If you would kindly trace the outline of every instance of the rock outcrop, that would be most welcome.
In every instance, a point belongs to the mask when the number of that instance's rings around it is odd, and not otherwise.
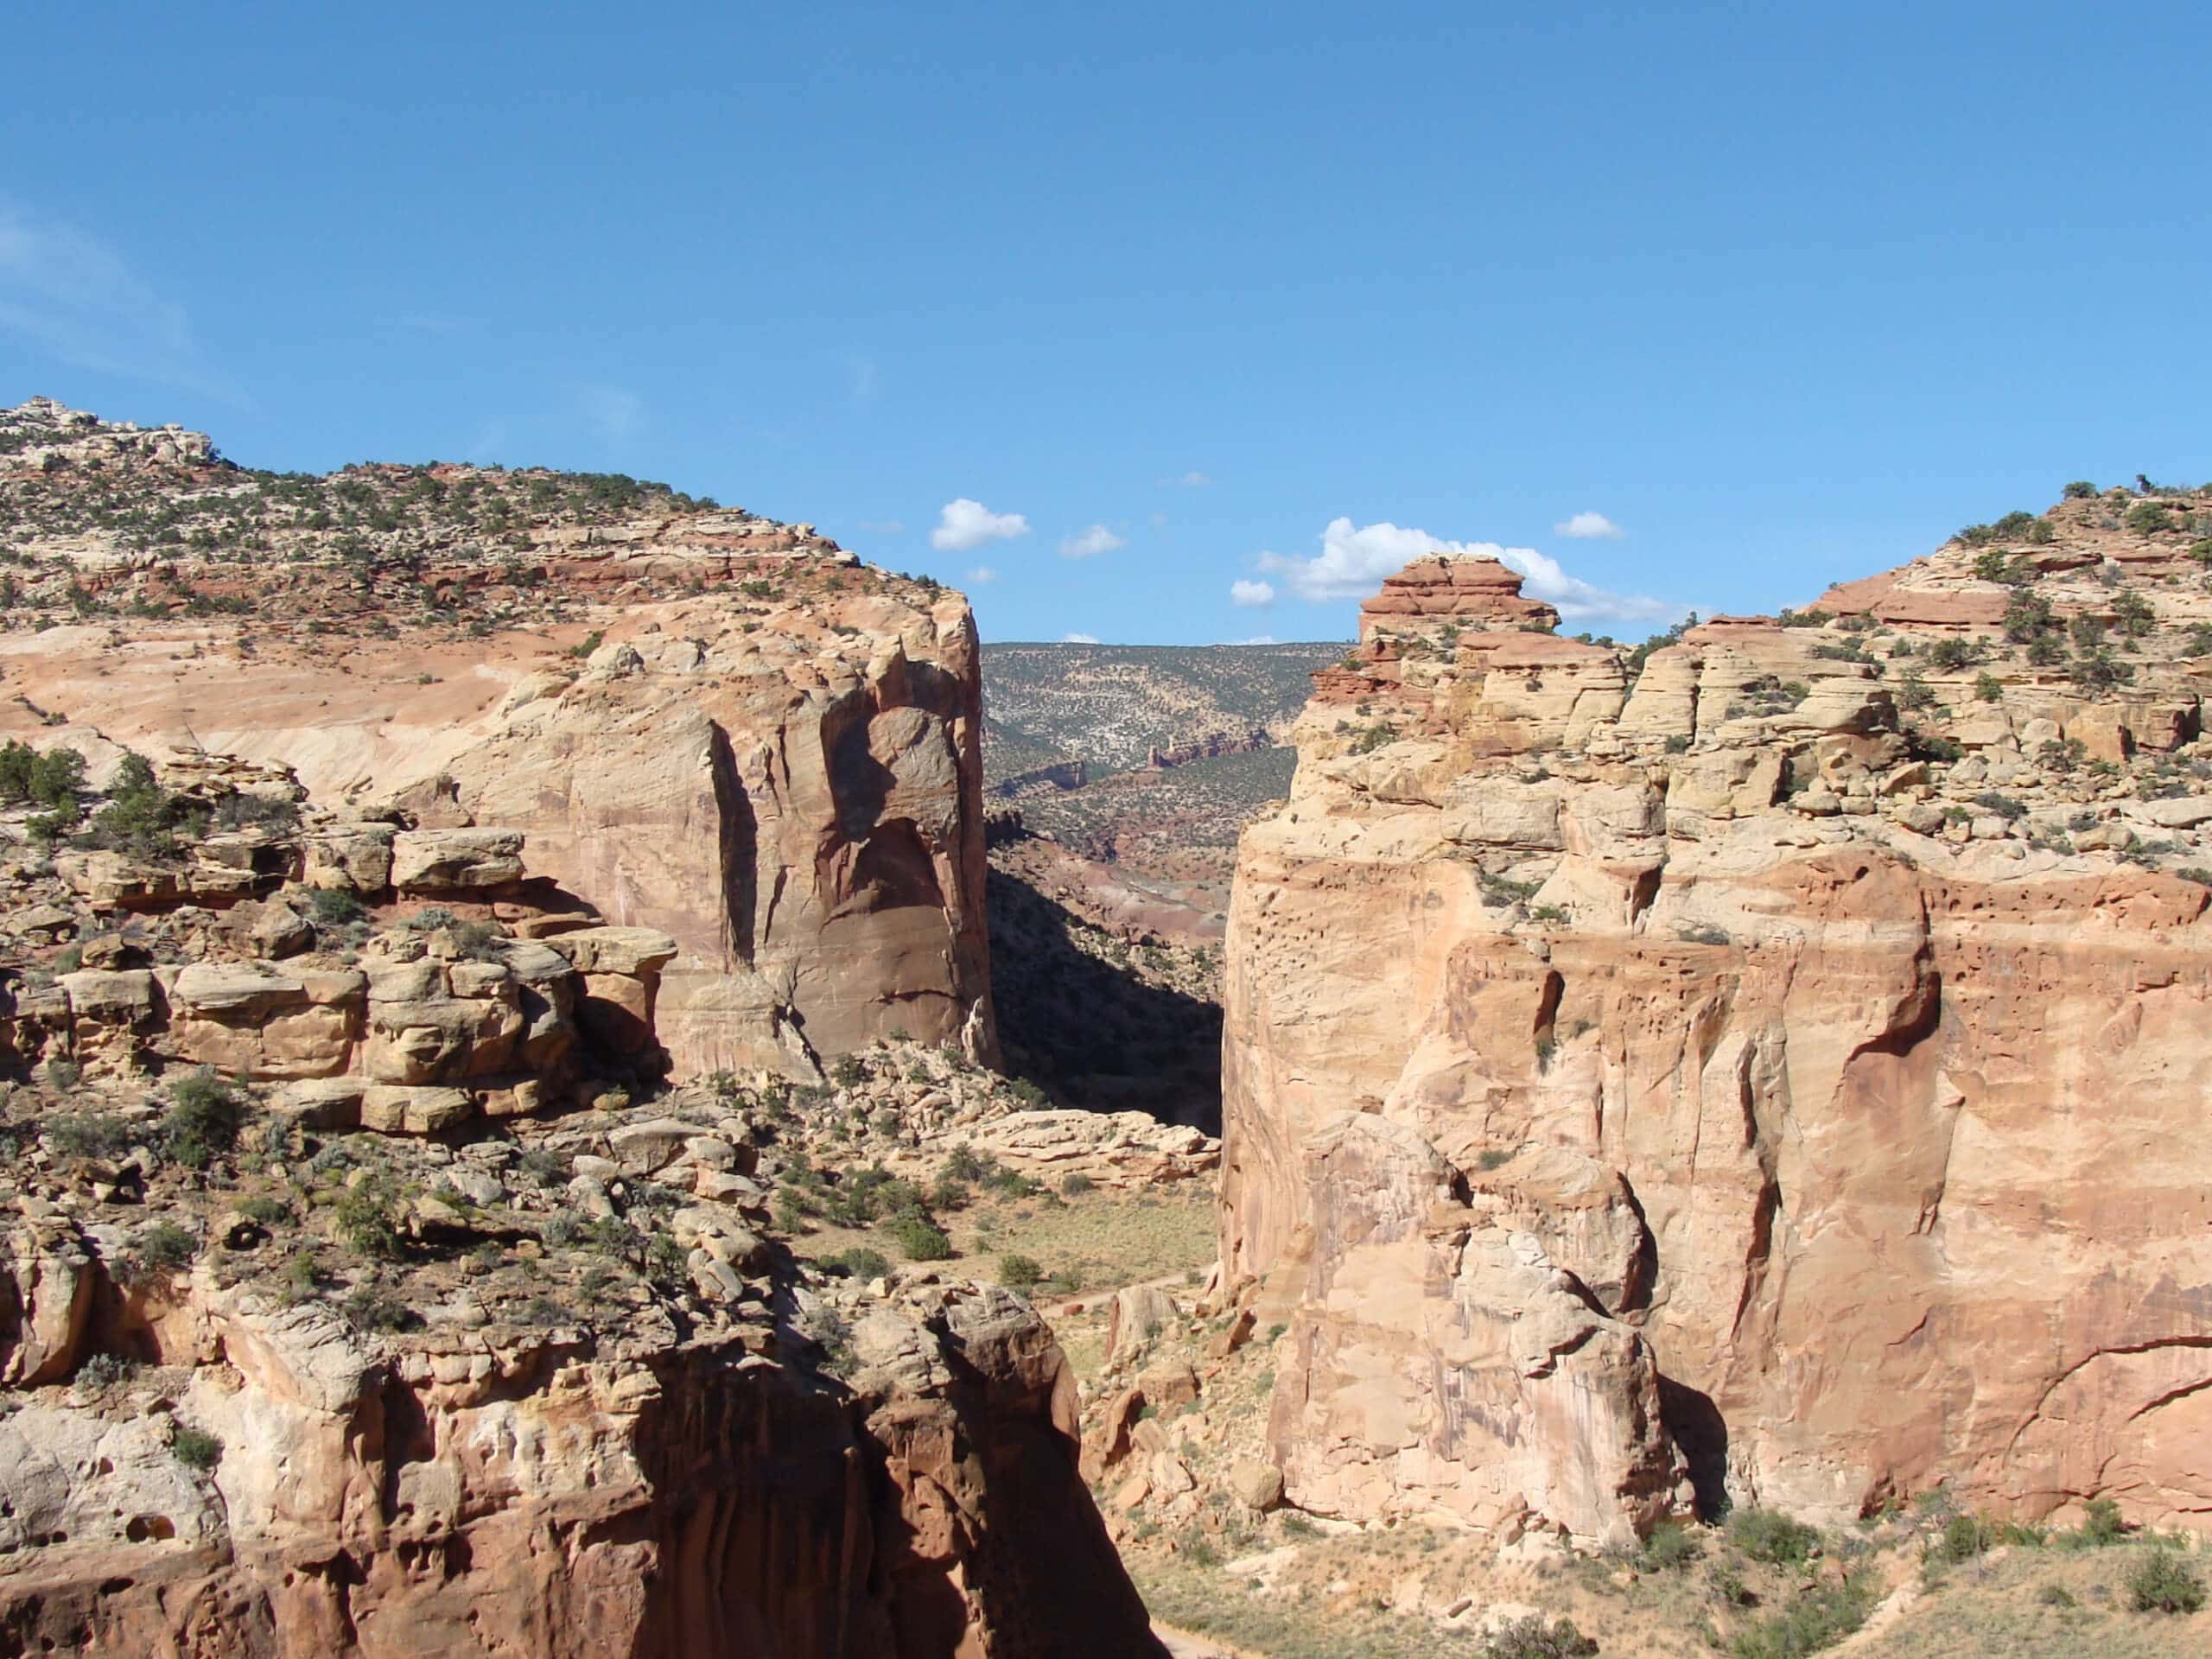
[[[1292,799],[1243,837],[1227,959],[1223,1253],[1230,1285],[1291,1325],[1270,1440],[1291,1502],[1342,1516],[1447,1513],[1506,1534],[1541,1524],[1589,1540],[1641,1527],[1671,1504],[1763,1503],[1836,1519],[1943,1486],[1961,1503],[2031,1519],[2103,1496],[2145,1523],[2202,1524],[2212,1505],[2200,1448],[2212,1427],[2212,1160],[2197,1129],[2212,1061],[2200,1033],[2212,985],[2212,756],[2198,739],[2212,638],[2204,497],[2144,503],[2114,495],[2001,522],[1891,575],[1834,590],[1805,614],[1710,621],[1637,652],[1562,637],[1500,566],[1433,558],[1385,582],[1349,664],[1318,675]]]
[[[856,1328],[850,1389],[817,1382],[792,1354],[792,1290],[734,1305],[715,1327],[683,1333],[665,1315],[524,1329],[484,1310],[435,1309],[431,1330],[406,1338],[366,1338],[327,1306],[288,1303],[211,1270],[120,1287],[102,1276],[68,1230],[18,1230],[0,1334],[24,1381],[74,1371],[79,1382],[16,1394],[0,1426],[0,1632],[12,1650],[193,1655],[233,1659],[435,1655],[599,1659],[656,1655],[930,1659],[950,1653],[1117,1656],[1150,1650],[1145,1618],[1075,1471],[1074,1389],[1047,1328],[1006,1292],[950,1287],[874,1312]],[[121,1348],[141,1367],[121,1376],[89,1362]],[[64,1310],[90,1300],[96,1317],[71,1321]]]
[[[52,613],[0,642],[1,734],[73,743],[95,760],[122,744],[173,770],[213,754],[283,769],[347,815],[308,855],[316,885],[467,894],[489,903],[667,933],[678,949],[659,976],[658,1033],[680,1073],[774,1065],[797,1075],[895,1032],[993,1053],[985,923],[979,658],[971,614],[959,595],[868,568],[812,532],[622,480],[454,467],[360,468],[310,481],[239,472],[190,435],[137,433],[40,404],[0,414],[0,493],[9,511],[16,611]],[[165,878],[202,899],[226,902],[275,873],[201,850],[191,878]],[[199,527],[149,544],[113,527],[131,511]],[[82,878],[113,903],[171,895],[126,892],[94,856]]]
[[[1049,1326],[1016,1294],[924,1267],[795,1255],[801,1176],[825,1195],[849,1177],[848,1118],[918,1163],[921,1125],[1003,1134],[1009,1161],[1129,1183],[1211,1170],[1215,1142],[1148,1122],[1058,1124],[991,1073],[975,636],[964,602],[930,584],[866,569],[811,532],[625,479],[459,467],[356,467],[326,480],[242,473],[195,435],[117,427],[38,401],[0,416],[0,572],[15,628],[0,643],[0,1652],[159,1654],[182,1659],[940,1659],[1154,1653],[1147,1618],[1079,1474],[1077,1390]],[[971,1150],[973,1168],[1032,1192],[1029,1179]]]

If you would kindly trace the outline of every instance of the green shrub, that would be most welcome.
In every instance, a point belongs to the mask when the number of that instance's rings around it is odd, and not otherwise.
[[[1853,1580],[1840,1585],[1821,1586],[1804,1591],[1786,1608],[1737,1635],[1730,1649],[1734,1659],[1800,1659],[1834,1646],[1863,1626],[1872,1609],[1872,1596]]]
[[[1571,1621],[1564,1618],[1548,1622],[1541,1615],[1529,1615],[1503,1624],[1489,1637],[1483,1649],[1483,1659],[1585,1659],[1599,1652],[1599,1643],[1582,1634]]]
[[[377,1260],[397,1260],[404,1255],[405,1243],[397,1224],[396,1197],[386,1179],[375,1176],[343,1190],[333,1208],[334,1220],[341,1240],[363,1255]],[[552,1237],[550,1223],[546,1236]]]
[[[265,1195],[257,1195],[242,1199],[237,1206],[238,1211],[248,1219],[266,1228],[289,1224],[294,1218],[292,1209],[282,1200]]]
[[[155,1223],[138,1236],[137,1255],[149,1267],[162,1271],[174,1271],[188,1265],[198,1253],[198,1243],[194,1234],[174,1221],[164,1220]]]
[[[1909,671],[1900,680],[1896,699],[1898,706],[1908,711],[1916,711],[1926,709],[1936,702],[1936,695],[1917,671]]]
[[[952,1148],[940,1166],[939,1179],[968,1184],[980,1182],[984,1179],[989,1167],[982,1158],[970,1147],[963,1143]]]
[[[1700,1559],[1704,1548],[1695,1532],[1676,1522],[1661,1522],[1643,1541],[1638,1552],[1637,1565],[1643,1571],[1682,1571]]]
[[[1062,1179],[1059,1190],[1064,1196],[1072,1198],[1087,1194],[1095,1190],[1096,1183],[1090,1176],[1078,1171],[1071,1173]]]
[[[2079,1530],[2080,1537],[2090,1545],[2101,1548],[2121,1541],[2126,1536],[2126,1529],[2118,1503],[2107,1497],[2089,1501],[2085,1506],[2084,1520]]]
[[[310,893],[309,905],[310,918],[318,927],[338,927],[362,919],[365,912],[357,897],[352,892],[334,888],[316,888]]]
[[[950,1259],[954,1253],[949,1237],[933,1224],[918,1213],[901,1216],[892,1224],[891,1237],[905,1256],[912,1262],[932,1262]]]
[[[2158,503],[2145,501],[2131,506],[2123,517],[2122,522],[2125,528],[2134,533],[2146,535],[2164,531],[2178,527],[2174,516],[2165,506]]]
[[[213,1470],[219,1461],[223,1450],[222,1440],[212,1433],[189,1426],[180,1425],[174,1431],[169,1447],[176,1459],[188,1467],[203,1472]]]
[[[85,842],[105,850],[127,852],[145,858],[167,858],[179,851],[180,833],[194,840],[207,830],[205,811],[186,798],[171,796],[161,787],[150,763],[136,753],[126,753],[109,791],[109,802],[94,815]]]
[[[2049,600],[2031,592],[2019,592],[2008,601],[2001,623],[2005,639],[2014,644],[2027,643],[2053,630],[2056,626],[2056,614]]]
[[[340,1304],[340,1313],[360,1332],[399,1332],[415,1328],[421,1322],[418,1315],[405,1300],[380,1285],[372,1283],[353,1289]]]
[[[999,1258],[998,1282],[1011,1288],[1026,1289],[1037,1286],[1045,1277],[1043,1268],[1033,1258],[1020,1254],[1007,1254]]]
[[[1774,1510],[1754,1509],[1738,1512],[1730,1520],[1728,1532],[1731,1541],[1749,1558],[1769,1565],[1801,1564],[1813,1558],[1821,1541],[1818,1529]]]
[[[1992,703],[2001,702],[2004,693],[2004,684],[1993,675],[1985,671],[1977,676],[1975,685],[1976,695],[1980,701]]]
[[[38,758],[35,749],[17,740],[9,740],[0,749],[0,799],[11,803],[19,803],[29,798],[32,773]]]
[[[114,1160],[130,1152],[138,1133],[120,1117],[105,1112],[78,1112],[50,1120],[44,1128],[45,1139],[61,1156]]]
[[[195,1169],[205,1169],[219,1156],[234,1148],[246,1107],[236,1092],[210,1068],[203,1065],[171,1085],[172,1107],[161,1122],[163,1151],[176,1162]]]
[[[2094,499],[2099,493],[2095,485],[2089,480],[2074,480],[2064,485],[2062,493],[2063,498],[2069,500]]]
[[[823,1259],[822,1267],[855,1280],[871,1280],[885,1276],[890,1272],[891,1263],[880,1251],[867,1247],[856,1246]]]
[[[77,1386],[92,1392],[100,1392],[127,1381],[139,1369],[139,1363],[131,1357],[109,1351],[93,1353],[82,1363],[73,1380]]]
[[[86,765],[83,756],[73,750],[57,747],[37,756],[28,769],[27,789],[30,799],[50,809],[75,808],[77,791],[81,787]]]
[[[2137,1612],[2196,1613],[2205,1605],[2205,1590],[2202,1579],[2193,1567],[2164,1548],[2153,1548],[2129,1569],[2123,1582],[2130,1607]]]
[[[1977,658],[1978,653],[1974,645],[1962,639],[1948,638],[1937,641],[1928,650],[1927,659],[1930,666],[1941,671],[1951,671],[1971,665]]]
[[[2078,685],[2093,691],[2105,691],[2133,681],[2135,671],[2133,664],[2120,661],[2106,648],[2101,646],[2075,657],[2068,665],[2068,677]]]
[[[1954,1563],[1965,1561],[1986,1553],[1993,1541],[1991,1529],[1970,1513],[1952,1516],[1933,1553],[1938,1559]]]

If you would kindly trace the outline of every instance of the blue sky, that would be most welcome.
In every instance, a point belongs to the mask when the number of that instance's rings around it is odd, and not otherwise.
[[[626,471],[820,527],[873,560],[966,586],[988,638],[1179,641],[1342,637],[1378,570],[1429,541],[1512,547],[1584,626],[1640,636],[1679,607],[1768,609],[1920,553],[1961,524],[2050,502],[2067,479],[2209,479],[2212,130],[2188,79],[2203,15],[2179,5],[1177,5],[261,6],[74,4],[25,9],[8,24],[11,96],[0,109],[0,401],[44,392],[113,417],[198,426],[250,464],[318,470],[359,459],[481,459]]]

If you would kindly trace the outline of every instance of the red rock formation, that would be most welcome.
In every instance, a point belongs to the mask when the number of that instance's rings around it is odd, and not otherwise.
[[[330,1313],[197,1281],[143,1327],[156,1363],[195,1364],[183,1404],[224,1446],[213,1478],[197,1478],[168,1450],[166,1421],[102,1422],[58,1389],[24,1397],[1,1428],[0,1638],[14,1651],[173,1654],[200,1659],[391,1659],[420,1655],[555,1659],[932,1659],[951,1654],[1119,1656],[1154,1651],[1145,1616],[1077,1476],[1074,1388],[1048,1328],[1004,1291],[939,1290],[931,1307],[883,1308],[861,1323],[852,1395],[772,1357],[778,1342],[765,1323],[690,1341],[649,1320],[628,1332],[441,1332],[383,1346],[362,1341]],[[52,1238],[29,1299],[83,1271],[83,1253]],[[27,1334],[20,1313],[0,1329],[0,1342]]]
[[[514,838],[503,897],[667,932],[680,948],[661,977],[659,1032],[681,1074],[768,1065],[799,1072],[897,1032],[993,1054],[983,910],[980,671],[972,617],[960,596],[868,569],[811,531],[721,507],[680,510],[663,496],[588,522],[528,523],[481,550],[412,524],[370,545],[267,512],[289,553],[243,577],[235,561],[150,558],[104,531],[64,535],[79,464],[135,468],[125,482],[168,501],[232,485],[232,472],[171,433],[143,434],[42,407],[0,413],[54,439],[0,458],[0,490],[24,501],[10,537],[36,563],[21,582],[97,594],[143,613],[14,634],[0,666],[5,735],[141,749],[168,767],[210,753],[289,769],[321,800],[427,830],[472,829]],[[346,489],[393,488],[424,471],[528,505],[537,474],[365,467],[343,476]],[[171,606],[177,593],[255,609],[251,626]],[[483,612],[465,629],[458,608],[464,597]]]
[[[1963,670],[1927,655],[2006,598],[1955,548],[1883,582],[1832,591],[1823,607],[1890,625],[1787,629],[1751,618],[1700,627],[1629,681],[1617,654],[1496,629],[1459,636],[1451,658],[1379,649],[1403,607],[1394,588],[1362,620],[1370,728],[1325,690],[1308,710],[1292,801],[1244,837],[1230,933],[1224,1052],[1224,1267],[1291,1316],[1296,1357],[1278,1379],[1273,1446],[1293,1502],[1351,1516],[1448,1510],[1507,1533],[1535,1523],[1593,1536],[1648,1520],[1678,1451],[1702,1495],[1840,1517],[1943,1484],[1963,1503],[2031,1518],[2101,1495],[2145,1522],[2193,1523],[2212,1511],[2212,1486],[2194,1449],[2212,1428],[2212,1165],[2194,1148],[2212,1057],[2194,1033],[2212,990],[2206,786],[2187,630],[2212,612],[2196,584],[2135,588],[2151,610],[2131,683],[2105,693],[2032,666],[1993,637]],[[2097,553],[2135,541],[2062,514],[2044,589],[2059,612],[2116,613]],[[1516,1334],[1544,1324],[1571,1308],[1581,1416],[1551,1417]],[[2107,777],[2085,770],[2084,753],[2124,754],[2149,729],[2171,752]],[[1416,1179],[1342,1151],[1353,1128]]]

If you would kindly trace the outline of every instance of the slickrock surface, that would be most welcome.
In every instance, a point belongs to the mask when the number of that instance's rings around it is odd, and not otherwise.
[[[2031,1519],[2107,1496],[2142,1522],[2201,1525],[2212,1507],[2212,1143],[2202,1133],[2212,969],[2212,759],[2202,740],[2202,697],[2212,676],[2212,498],[2109,493],[1981,526],[1904,569],[1832,590],[1807,614],[1713,620],[1637,653],[1563,638],[1500,567],[1434,559],[1410,566],[1366,607],[1357,652],[1316,677],[1292,799],[1243,839],[1226,969],[1223,1253],[1230,1293],[1288,1325],[1268,1442],[1290,1502],[1325,1515],[1448,1516],[1512,1537],[1526,1527],[1618,1539],[1670,1508],[1760,1503],[1834,1520],[1945,1485],[1960,1503]]]
[[[323,833],[336,845],[400,840],[318,862],[317,883],[454,892],[512,910],[662,931],[678,947],[660,974],[657,1029],[680,1073],[772,1065],[793,1075],[897,1032],[992,1053],[983,905],[979,672],[972,618],[960,596],[866,567],[814,533],[623,478],[455,467],[356,467],[323,479],[247,472],[220,460],[203,435],[117,428],[41,400],[0,413],[0,541],[10,632],[0,639],[0,733],[79,747],[96,762],[122,744],[172,768],[210,753],[289,771],[333,815]]]

